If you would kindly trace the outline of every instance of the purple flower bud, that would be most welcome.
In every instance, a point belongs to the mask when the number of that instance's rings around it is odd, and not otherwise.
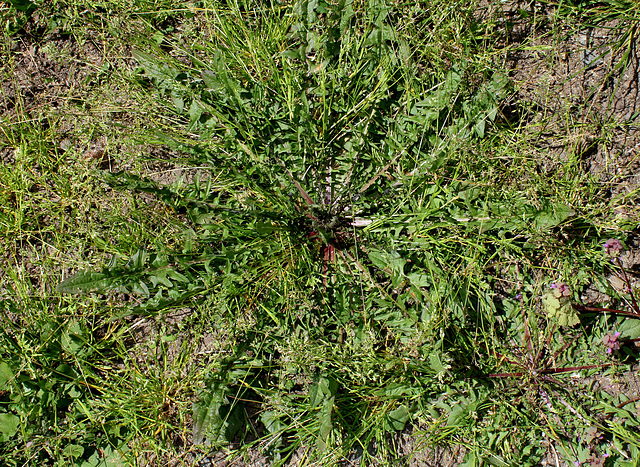
[[[557,283],[552,283],[550,287],[552,288],[550,289],[555,289],[554,294],[557,298],[564,297],[569,297],[570,295],[570,290],[568,286],[568,285],[563,282],[559,282]]]
[[[622,251],[623,251],[624,247],[621,241],[617,239],[610,239],[605,242],[603,246],[604,250],[608,255],[613,256],[619,256]]]
[[[621,333],[616,331],[613,335],[605,335],[603,338],[603,343],[607,348],[606,353],[611,354],[613,350],[617,350],[620,349],[620,343],[618,339]]]

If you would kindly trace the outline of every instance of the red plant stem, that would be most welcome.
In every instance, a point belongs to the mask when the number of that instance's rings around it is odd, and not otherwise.
[[[495,378],[514,377],[519,377],[524,375],[526,373],[522,372],[518,372],[516,373],[498,373],[486,375],[486,377],[491,378]]]
[[[617,265],[618,265],[622,274],[622,278],[625,283],[631,299],[633,311],[625,311],[607,308],[593,307],[572,304],[573,308],[578,311],[597,312],[605,312],[640,318],[640,309],[634,295],[629,278],[621,262],[620,258],[616,258]]]
[[[630,403],[637,402],[639,399],[640,401],[640,397],[636,397],[623,402],[622,402],[615,407],[619,409]]]
[[[634,296],[632,288],[631,283],[624,269],[621,261],[620,258],[617,258],[618,267],[619,266],[623,276],[623,278],[626,284],[632,303],[633,308],[636,313],[640,313],[640,310]]]
[[[606,308],[593,307],[581,305],[572,304],[573,308],[578,311],[589,312],[606,312],[616,314],[620,314],[628,316],[640,318],[640,313],[619,310]]]
[[[543,374],[555,374],[576,371],[591,369],[604,367],[611,366],[611,363],[606,363],[604,364],[589,365],[583,366],[573,367],[557,368],[553,368],[547,369],[542,371]]]
[[[592,365],[574,367],[556,368],[550,368],[538,371],[541,374],[556,374],[590,369],[603,367],[612,365],[609,363],[604,364]],[[526,372],[518,372],[514,373],[500,373],[490,374],[486,377],[493,378],[514,377],[518,377],[522,376],[526,374]]]
[[[640,338],[636,338],[632,339],[623,339],[619,340],[619,342],[624,343],[631,343],[640,342]]]

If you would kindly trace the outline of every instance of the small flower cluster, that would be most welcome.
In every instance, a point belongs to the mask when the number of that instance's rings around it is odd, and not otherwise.
[[[603,246],[605,252],[610,256],[615,257],[619,257],[620,253],[622,252],[624,248],[622,242],[617,239],[608,239]]]
[[[599,442],[603,439],[603,435],[599,431],[597,427],[593,426],[590,426],[586,431],[584,436],[584,440],[587,444],[591,445],[595,443]]]
[[[609,457],[609,454],[603,454],[602,456],[598,456],[596,453],[592,453],[586,460],[586,465],[593,467],[604,467],[606,459]],[[575,467],[579,467],[584,464],[578,460],[573,462]]]
[[[568,285],[563,282],[560,282],[556,283],[552,283],[550,287],[554,290],[554,294],[557,298],[570,296],[570,290]]]
[[[609,455],[605,453],[601,456],[597,455],[596,453],[592,453],[588,459],[587,460],[587,461],[591,467],[604,467],[606,460]]]
[[[605,346],[605,347],[607,347],[606,353],[611,354],[613,350],[617,350],[620,349],[620,343],[618,339],[620,335],[620,332],[616,332],[612,335],[605,335],[603,338],[603,342]]]

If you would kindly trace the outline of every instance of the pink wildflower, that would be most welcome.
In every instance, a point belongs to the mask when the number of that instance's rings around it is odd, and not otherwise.
[[[570,290],[568,285],[563,282],[559,282],[557,283],[552,283],[550,287],[553,289],[555,289],[554,294],[557,298],[570,296]]]
[[[622,251],[623,251],[624,247],[621,241],[617,239],[608,239],[603,246],[605,252],[609,255],[613,257],[619,256]]]
[[[616,332],[612,335],[605,335],[603,338],[603,342],[605,346],[605,347],[607,347],[606,353],[611,354],[613,350],[617,350],[620,349],[620,343],[618,339],[620,335],[620,332]]]

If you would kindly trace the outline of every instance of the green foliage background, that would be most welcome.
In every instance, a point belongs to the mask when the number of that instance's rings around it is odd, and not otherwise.
[[[149,34],[119,36],[130,48],[137,67],[123,79],[141,102],[151,102],[154,117],[131,139],[168,150],[171,166],[191,170],[195,176],[167,184],[137,170],[93,174],[135,206],[129,210],[147,220],[117,242],[101,229],[89,235],[111,260],[68,276],[38,301],[30,288],[17,288],[3,304],[0,427],[4,454],[26,448],[10,465],[32,461],[84,465],[136,463],[146,456],[170,458],[180,444],[192,461],[236,441],[235,456],[257,449],[278,465],[303,452],[304,462],[330,465],[360,453],[356,462],[385,464],[398,457],[397,434],[409,429],[427,445],[455,443],[466,447],[465,465],[535,465],[552,439],[568,460],[607,455],[619,465],[631,465],[638,446],[637,422],[625,400],[570,387],[563,369],[587,375],[611,365],[599,347],[603,335],[617,320],[596,314],[577,316],[567,300],[555,307],[545,293],[551,282],[567,281],[577,302],[581,291],[595,279],[610,293],[603,278],[612,265],[601,249],[601,239],[636,227],[606,219],[607,202],[598,201],[604,189],[591,179],[581,185],[558,183],[558,172],[543,172],[513,144],[526,125],[503,112],[513,86],[497,52],[487,45],[488,30],[472,16],[473,4],[430,1],[407,4],[378,1],[317,1],[189,4],[184,10],[164,10],[160,4],[134,3],[133,15]],[[143,322],[153,323],[156,340],[143,342],[134,331]],[[219,343],[202,354],[201,345],[213,336]],[[179,324],[168,323],[181,309],[189,312]],[[70,25],[85,13],[79,9],[65,17]],[[20,22],[8,21],[7,35],[14,35]],[[180,20],[198,30],[184,36]],[[152,215],[165,219],[170,228],[153,224]],[[590,210],[581,198],[595,192]],[[26,17],[36,10],[12,5]],[[156,205],[135,204],[149,195]],[[109,15],[94,15],[94,26]],[[586,442],[589,429],[599,433]],[[30,319],[26,310],[41,310]]]

